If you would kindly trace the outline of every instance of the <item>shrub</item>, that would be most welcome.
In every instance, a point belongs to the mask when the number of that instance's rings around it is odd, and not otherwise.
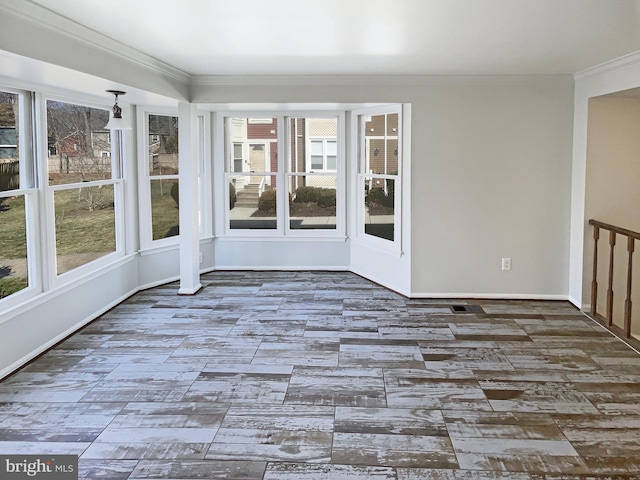
[[[324,189],[319,189],[317,203],[319,207],[336,207],[336,189],[326,189],[322,188]]]
[[[174,200],[177,206],[179,206],[179,185],[177,182],[172,185],[170,193],[171,196]]]
[[[383,205],[385,201],[385,196],[383,188],[374,188],[369,191],[366,201],[367,205]]]
[[[276,190],[267,190],[262,193],[259,199],[258,206],[259,211],[276,211]]]
[[[304,186],[296,188],[296,192],[295,200],[293,200],[297,203],[304,203],[317,202],[319,194],[320,188],[311,186]]]
[[[229,197],[230,209],[233,209],[237,200],[236,190],[234,185],[232,184],[234,183],[229,183]]]

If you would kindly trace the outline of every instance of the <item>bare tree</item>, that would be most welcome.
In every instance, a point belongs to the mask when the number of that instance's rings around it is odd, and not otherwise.
[[[47,101],[47,120],[49,140],[50,154],[55,151],[59,158],[58,173],[79,177],[78,181],[86,181],[109,178],[111,169],[109,156],[105,158],[95,152],[109,151],[110,147],[108,131],[103,128],[109,117],[108,111],[61,102]]]

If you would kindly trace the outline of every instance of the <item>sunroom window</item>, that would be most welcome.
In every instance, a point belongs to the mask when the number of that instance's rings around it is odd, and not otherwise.
[[[386,113],[359,116],[360,144],[359,173],[358,180],[359,184],[360,210],[359,230],[362,235],[383,246],[398,245],[401,191],[400,193],[401,152],[399,142],[401,127],[399,110]]]
[[[102,152],[111,150],[111,132],[104,128],[109,119],[109,111],[97,108],[53,100],[46,100],[48,145],[47,174],[48,187],[47,192],[48,203],[52,206],[53,222],[55,226],[55,271],[60,275],[119,250],[116,215],[120,208],[119,201],[122,197],[122,183],[119,168],[114,168],[112,155],[106,156]]]
[[[228,230],[276,230],[278,226],[278,183],[283,181],[279,176],[278,149],[278,118],[227,118],[227,161],[225,166],[228,213]]]
[[[343,199],[344,165],[340,159],[339,150],[342,116],[337,114],[328,114],[313,116],[296,116],[274,115],[268,122],[265,117],[235,116],[225,118],[225,199],[227,206],[226,232],[244,235],[255,235],[258,230],[262,235],[279,236],[316,236],[337,235],[344,231]]]
[[[169,115],[149,114],[147,119],[148,141],[147,145],[148,167],[146,173],[148,182],[151,222],[151,239],[155,241],[179,235],[179,183],[178,176],[179,172],[178,157],[178,117]]]
[[[32,156],[24,141],[27,136],[25,130],[31,127],[24,120],[24,110],[25,94],[16,92],[0,91],[0,226],[0,279],[0,301],[16,297],[18,293],[26,291],[34,282],[29,274],[31,258],[29,254],[31,239],[28,224],[33,221],[32,215],[35,191],[33,187],[33,171]]]

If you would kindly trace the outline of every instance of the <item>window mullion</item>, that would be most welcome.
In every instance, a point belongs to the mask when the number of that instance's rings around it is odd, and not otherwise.
[[[277,229],[280,234],[285,235],[287,230],[285,227],[288,222],[289,213],[288,210],[288,187],[286,179],[286,167],[285,167],[288,148],[286,148],[287,140],[285,118],[282,114],[276,117],[277,121],[276,136],[277,136],[276,143],[277,168],[276,183],[279,187],[276,192],[277,196],[276,209],[276,219]]]

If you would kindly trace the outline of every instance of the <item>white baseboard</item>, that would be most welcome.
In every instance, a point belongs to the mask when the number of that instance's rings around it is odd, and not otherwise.
[[[545,294],[522,294],[492,293],[434,293],[412,292],[410,296],[414,298],[436,299],[440,298],[445,299],[472,299],[505,300],[543,300],[566,301],[571,301],[567,295]]]
[[[241,265],[237,266],[229,265],[218,266],[208,271],[284,271],[350,271],[350,267],[344,266],[287,266],[283,265],[275,266],[253,266]]]
[[[139,289],[135,289],[123,295],[66,330],[41,346],[0,371],[0,380],[22,367],[35,358],[48,350],[64,339],[78,331],[85,326],[121,303],[131,296],[139,291]]]
[[[356,268],[347,269],[353,273],[384,287],[406,297],[411,297],[410,292],[403,288],[397,285],[391,283],[386,279],[379,279],[374,276],[364,272]]]

